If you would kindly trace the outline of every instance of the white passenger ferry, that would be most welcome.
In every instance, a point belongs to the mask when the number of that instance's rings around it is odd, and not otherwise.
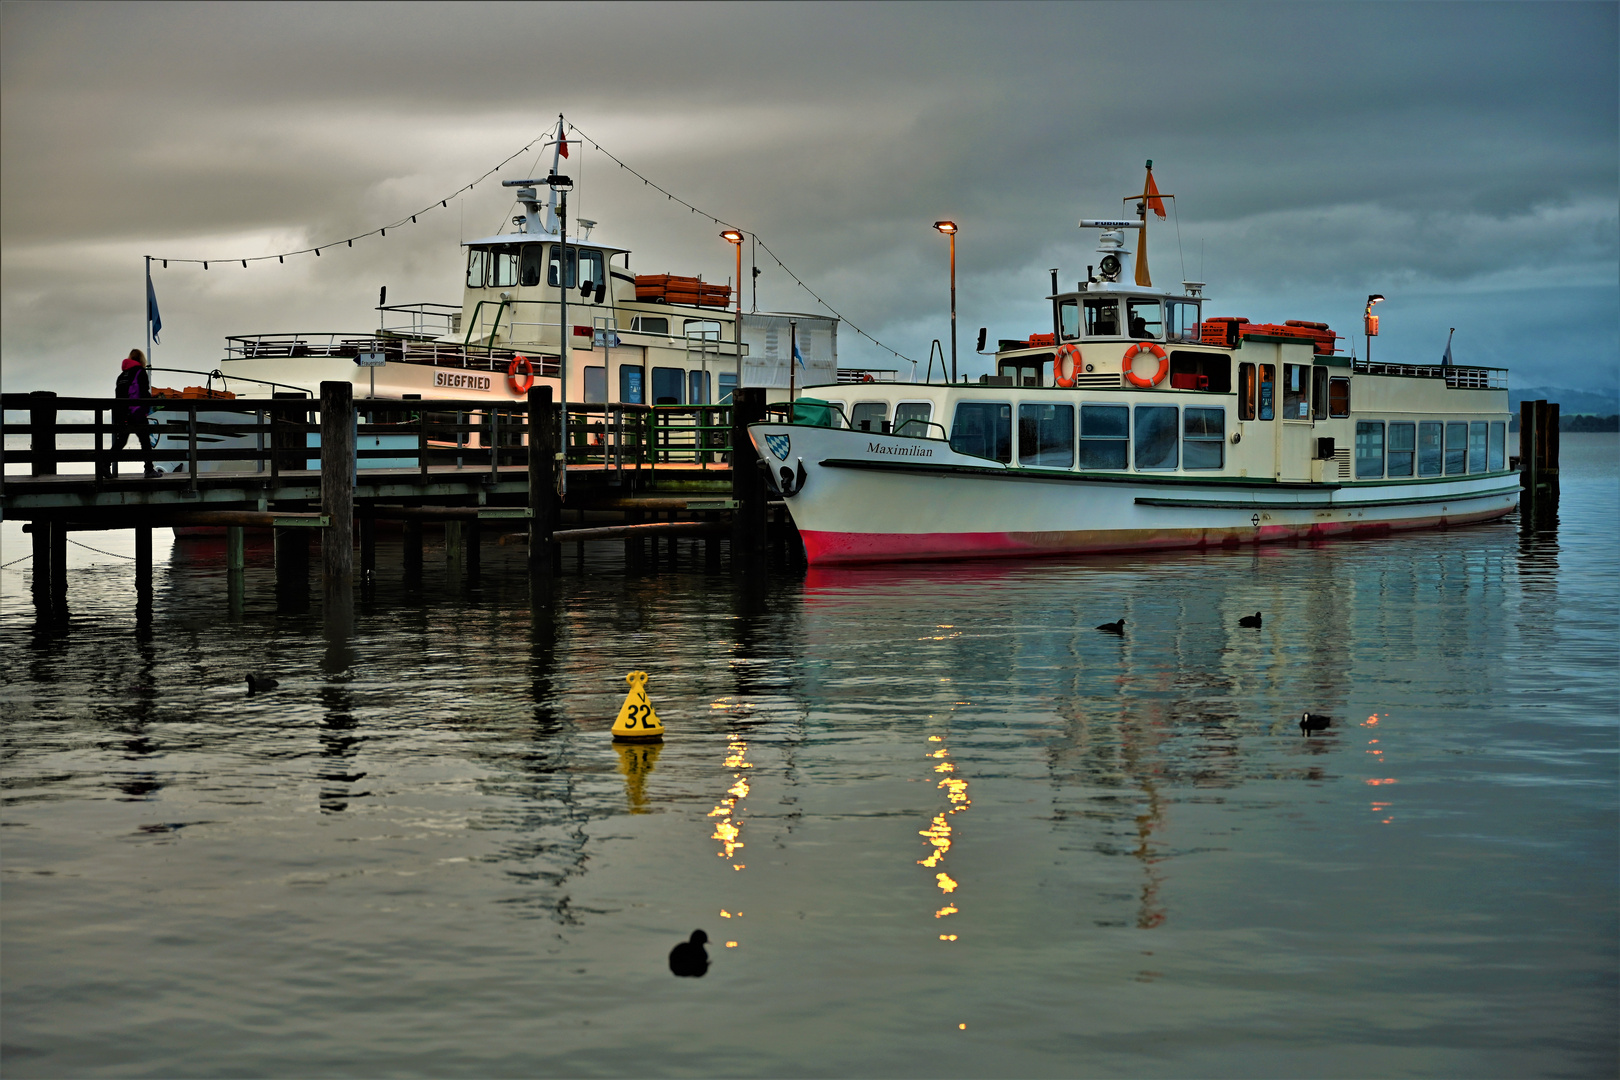
[[[223,360],[209,369],[153,366],[153,382],[160,386],[204,374],[206,385],[187,388],[184,396],[196,398],[315,396],[324,381],[351,382],[355,399],[373,422],[404,415],[397,402],[442,399],[510,404],[523,401],[532,385],[551,386],[554,401],[582,404],[609,403],[646,407],[724,405],[737,385],[787,388],[793,383],[838,381],[837,319],[813,314],[744,311],[738,283],[714,284],[695,276],[633,273],[630,247],[597,237],[597,221],[566,217],[569,178],[562,173],[563,122],[559,117],[549,176],[505,181],[522,211],[513,218],[513,231],[463,242],[466,270],[461,303],[378,304],[379,330],[258,333],[227,337]],[[207,432],[201,440],[218,449],[244,440],[229,434],[234,415],[222,401],[200,416]],[[742,235],[728,230],[713,243],[740,272]],[[167,433],[159,449],[183,452],[184,436]],[[369,458],[360,467],[393,467],[405,459]],[[400,437],[401,450],[414,446],[414,438]],[[218,460],[202,467],[234,467]]]
[[[995,374],[975,383],[830,385],[808,389],[787,416],[750,427],[755,447],[795,520],[811,564],[1028,555],[1229,545],[1454,525],[1505,516],[1517,506],[1520,486],[1507,460],[1508,399],[1505,370],[1482,367],[1372,363],[1342,354],[1326,324],[1296,321],[1271,326],[1203,315],[1202,283],[1184,282],[1179,293],[1154,289],[1143,258],[1126,281],[1131,232],[1145,245],[1148,212],[1157,196],[1150,181],[1133,220],[1081,220],[1081,227],[1102,228],[1099,265],[1070,292],[1052,285],[1053,331],[1021,341],[1001,341]]]

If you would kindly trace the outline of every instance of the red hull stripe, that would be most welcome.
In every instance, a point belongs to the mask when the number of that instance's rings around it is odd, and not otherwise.
[[[1451,514],[1389,522],[1338,522],[1228,530],[1158,530],[1134,532],[959,533],[887,534],[800,530],[808,562],[813,565],[911,560],[1020,557],[1125,551],[1233,546],[1298,539],[1321,539],[1338,536],[1370,536],[1392,532],[1466,524],[1504,516],[1513,508],[1503,507],[1467,514]]]

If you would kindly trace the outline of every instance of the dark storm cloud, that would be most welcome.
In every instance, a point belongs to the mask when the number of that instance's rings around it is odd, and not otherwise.
[[[764,238],[802,277],[857,323],[919,359],[943,331],[943,241],[926,226],[941,215],[961,221],[962,324],[1018,337],[1043,326],[1047,266],[1072,282],[1095,256],[1075,217],[1117,213],[1151,156],[1164,189],[1178,194],[1177,220],[1152,232],[1155,277],[1206,276],[1222,313],[1328,319],[1347,332],[1369,290],[1391,295],[1382,352],[1427,352],[1436,327],[1477,315],[1473,339],[1520,370],[1571,349],[1597,360],[1601,382],[1615,383],[1617,223],[1616,10],[1613,5],[817,5],[811,6],[9,5],[0,10],[6,389],[55,384],[140,336],[139,254],[151,252],[219,258],[299,247],[371,228],[453,190],[544,130],[558,111],[669,189]],[[379,280],[397,297],[455,299],[459,238],[494,231],[508,214],[508,196],[489,184],[409,231],[287,268],[160,277],[172,361],[182,349],[210,367],[225,332],[364,327]],[[632,243],[639,267],[728,277],[732,268],[711,224],[674,207],[595,154],[585,156],[580,199],[609,235]],[[810,310],[814,303],[766,259],[760,306]],[[1491,319],[1528,289],[1536,296],[1533,319]],[[874,363],[880,356],[846,333],[846,360]]]

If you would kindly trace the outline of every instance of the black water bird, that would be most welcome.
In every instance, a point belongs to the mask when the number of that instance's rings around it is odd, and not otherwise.
[[[1122,618],[1117,621],[1112,623],[1099,624],[1096,629],[1103,632],[1123,636],[1124,630],[1125,620]]]
[[[704,946],[708,939],[706,933],[699,928],[693,932],[689,940],[676,945],[669,954],[669,965],[673,974],[680,977],[702,977],[709,967],[709,959]]]
[[[1303,734],[1309,738],[1311,731],[1322,731],[1331,726],[1331,716],[1320,714],[1314,714],[1307,711],[1302,714],[1299,724]]]
[[[262,674],[248,673],[245,677],[250,695],[275,689],[279,684],[278,680],[267,675]]]
[[[1252,616],[1245,616],[1239,619],[1239,626],[1247,628],[1262,628],[1262,613],[1258,611]]]

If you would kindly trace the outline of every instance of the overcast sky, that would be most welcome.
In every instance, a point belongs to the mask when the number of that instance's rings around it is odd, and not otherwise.
[[[158,363],[206,370],[217,365],[227,333],[369,329],[379,285],[396,301],[460,301],[461,239],[497,232],[513,208],[497,181],[531,174],[534,154],[389,237],[247,269],[225,261],[330,242],[399,218],[465,185],[553,125],[558,113],[658,184],[758,236],[851,322],[918,361],[949,332],[946,243],[929,224],[956,219],[962,355],[982,324],[996,340],[1046,329],[1049,267],[1070,286],[1096,258],[1096,233],[1075,228],[1078,216],[1115,216],[1151,157],[1161,190],[1178,195],[1175,218],[1151,234],[1155,281],[1207,280],[1207,314],[1324,321],[1352,335],[1369,292],[1387,295],[1375,358],[1437,362],[1453,325],[1457,361],[1511,367],[1513,384],[1615,389],[1620,382],[1620,162],[1616,4],[956,4],[820,5],[6,4],[0,7],[0,371],[6,391],[109,392],[119,358],[144,341],[142,255],[223,260],[153,272],[165,325]],[[731,277],[731,250],[714,228],[588,149],[573,159],[577,212],[600,221],[598,236],[634,249],[633,270]],[[817,311],[814,301],[762,255],[759,309]],[[909,369],[845,329],[841,363]]]

